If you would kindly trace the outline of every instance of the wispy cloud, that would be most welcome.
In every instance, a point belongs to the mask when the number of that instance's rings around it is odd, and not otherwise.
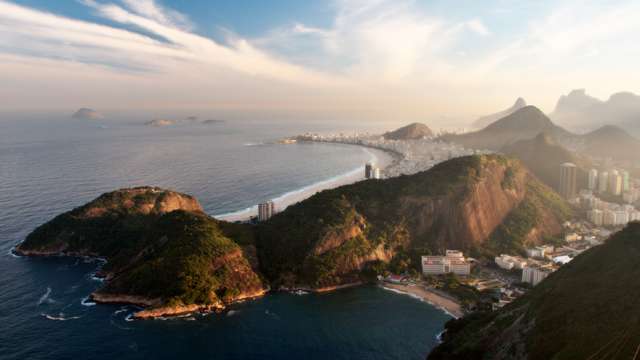
[[[500,2],[501,6],[484,17],[477,13],[452,17],[430,11],[420,2],[409,0],[336,0],[332,2],[334,17],[323,27],[296,20],[266,31],[258,38],[246,38],[229,28],[224,42],[196,34],[197,27],[188,16],[152,0],[80,0],[92,14],[104,18],[110,26],[65,17],[0,0],[0,81],[18,85],[11,88],[0,86],[1,104],[31,103],[25,93],[46,93],[46,85],[83,89],[55,102],[41,95],[42,102],[63,103],[95,98],[105,102],[136,106],[133,100],[159,106],[244,106],[317,110],[385,112],[385,116],[418,118],[430,114],[453,112],[472,114],[488,112],[518,96],[526,96],[530,102],[550,107],[558,95],[567,91],[567,86],[602,86],[602,91],[631,90],[640,80],[635,65],[640,59],[635,40],[640,28],[637,18],[640,6],[636,1],[621,0],[613,4],[596,1],[565,1],[561,4],[552,3],[543,11],[526,13],[519,27],[501,28],[505,20],[524,15]],[[119,94],[118,87],[136,90],[135,96]]]

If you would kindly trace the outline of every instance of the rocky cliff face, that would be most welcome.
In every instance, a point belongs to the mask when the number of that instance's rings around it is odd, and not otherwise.
[[[458,249],[477,254],[491,255],[504,250],[521,250],[527,244],[539,244],[546,238],[560,233],[562,221],[571,214],[569,208],[551,189],[542,184],[517,161],[496,155],[459,158],[439,165],[424,173],[381,181],[368,181],[320,193],[308,200],[288,209],[260,227],[257,244],[263,269],[269,278],[288,287],[300,285],[321,287],[340,284],[356,280],[361,270],[377,263],[392,263],[400,257],[412,256],[415,262],[420,254],[442,252],[446,249]],[[518,224],[520,231],[508,232],[503,231],[507,221]]]

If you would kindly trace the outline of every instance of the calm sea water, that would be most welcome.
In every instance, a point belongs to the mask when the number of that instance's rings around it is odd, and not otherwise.
[[[358,147],[320,144],[312,145],[269,145],[271,140],[309,130],[324,132],[350,129],[344,125],[331,123],[239,122],[210,125],[187,125],[168,128],[150,128],[131,122],[88,123],[63,119],[29,120],[0,120],[0,359],[121,359],[206,357],[220,359],[308,358],[313,359],[422,359],[432,347],[448,316],[428,304],[375,287],[365,287],[318,295],[273,294],[257,300],[234,305],[228,313],[201,317],[145,321],[126,321],[135,308],[109,305],[86,306],[81,301],[101,284],[90,277],[98,264],[76,259],[33,259],[12,257],[9,250],[34,228],[57,214],[89,201],[105,191],[137,185],[158,185],[195,195],[209,214],[222,214],[246,208],[257,203],[351,171],[370,159],[371,154]]]

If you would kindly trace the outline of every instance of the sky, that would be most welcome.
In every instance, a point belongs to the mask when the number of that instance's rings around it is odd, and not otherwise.
[[[605,99],[611,94],[622,90],[640,93],[640,48],[638,44],[640,2],[624,0],[599,1],[433,0],[270,0],[221,1],[211,0],[0,0],[0,109],[16,111],[52,110],[69,111],[83,106],[106,112],[110,110],[208,109],[255,116],[266,112],[286,116],[359,120],[438,121],[469,119],[509,107],[519,96],[551,113],[559,96],[574,89],[586,88],[589,94]]]

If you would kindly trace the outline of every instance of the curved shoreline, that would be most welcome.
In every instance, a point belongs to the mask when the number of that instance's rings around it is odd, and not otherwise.
[[[456,319],[463,317],[464,313],[460,304],[452,300],[418,285],[410,287],[406,285],[384,283],[380,285],[383,289],[400,294],[411,296],[427,303],[436,308],[440,309],[448,315]]]
[[[322,180],[292,191],[287,192],[272,199],[278,211],[282,211],[289,206],[304,200],[312,196],[318,192],[354,183],[364,179],[364,163],[362,165],[328,179]],[[368,162],[379,164],[383,170],[397,163],[402,158],[400,154],[385,149],[359,144],[344,144],[334,143],[341,145],[357,146],[370,155]],[[258,204],[236,211],[220,214],[210,215],[216,219],[227,221],[248,221],[253,216],[257,216]],[[381,159],[383,154],[390,157],[389,159]],[[370,150],[374,150],[381,153],[377,154]]]

